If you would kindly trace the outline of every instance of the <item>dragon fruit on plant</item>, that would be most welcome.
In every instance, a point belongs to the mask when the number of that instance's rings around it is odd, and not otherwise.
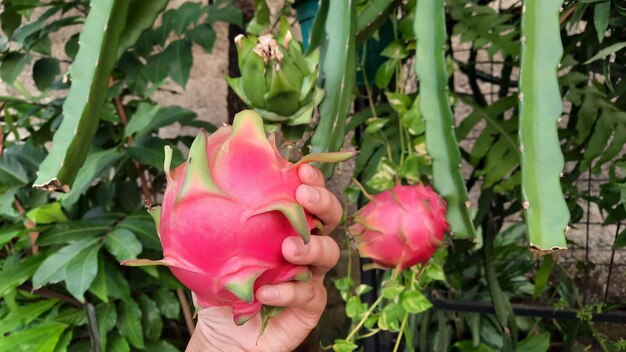
[[[411,186],[398,185],[371,197],[371,201],[367,205],[360,209],[354,217],[355,223],[348,229],[357,241],[360,255],[370,258],[376,263],[388,268],[395,268],[400,271],[420,263],[426,263],[437,249],[449,227],[446,218],[447,205],[443,199],[429,187],[420,184]]]
[[[195,293],[199,305],[204,307],[231,306],[236,324],[241,325],[258,313],[262,307],[253,295],[259,286],[309,278],[308,267],[293,265],[285,260],[281,251],[281,244],[286,237],[300,235],[304,241],[308,241],[311,230],[321,227],[321,222],[302,208],[295,200],[295,189],[301,184],[297,172],[298,165],[311,161],[338,162],[353,157],[353,152],[310,154],[295,164],[286,161],[277,150],[273,136],[266,138],[261,117],[253,111],[247,110],[236,115],[232,126],[223,126],[211,135],[202,130],[192,144],[187,162],[170,171],[171,149],[166,147],[165,171],[168,181],[161,206],[149,209],[155,219],[165,258],[155,261],[141,259],[124,262],[125,265],[167,265],[178,279]]]

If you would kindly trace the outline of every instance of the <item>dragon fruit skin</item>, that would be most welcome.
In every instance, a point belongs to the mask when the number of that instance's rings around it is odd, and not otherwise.
[[[395,268],[400,271],[420,263],[426,263],[437,249],[449,227],[446,218],[447,205],[443,199],[429,187],[420,184],[411,186],[397,185],[372,197],[370,202],[358,211],[354,218],[356,223],[350,227],[349,231],[357,241],[360,255],[369,258],[378,264],[388,268]]]
[[[203,129],[192,143],[187,162],[170,171],[171,149],[166,149],[165,169],[168,182],[161,206],[149,209],[157,224],[157,231],[163,247],[164,259],[157,261],[140,259],[122,263],[126,265],[167,265],[178,279],[195,293],[199,305],[203,307],[231,306],[236,324],[242,325],[261,310],[261,305],[254,297],[254,292],[263,285],[276,284],[292,280],[306,280],[310,275],[308,267],[293,265],[284,259],[281,249],[283,240],[289,236],[301,236],[306,243],[313,228],[321,229],[321,222],[302,208],[295,200],[295,190],[301,183],[297,173],[298,164],[311,161],[338,162],[352,157],[354,152],[308,154],[295,165],[284,159],[276,148],[273,136],[266,138],[261,117],[255,112],[247,110],[236,115],[232,126],[224,126],[209,136]]]

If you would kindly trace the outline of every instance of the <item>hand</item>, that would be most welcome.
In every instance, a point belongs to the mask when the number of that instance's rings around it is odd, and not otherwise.
[[[281,313],[271,319],[263,335],[258,339],[261,322],[260,313],[242,326],[234,325],[231,307],[211,307],[199,311],[197,325],[187,349],[188,352],[212,351],[254,351],[273,352],[292,351],[301,344],[318,322],[325,308],[327,300],[327,293],[323,283],[325,274],[337,263],[340,253],[338,245],[330,236],[312,236],[308,245],[304,245],[300,237],[288,237],[282,244],[282,252],[286,260],[296,265],[308,265],[312,272],[312,278],[305,282],[291,282],[261,287],[255,292],[255,296],[262,304],[285,307]],[[342,208],[335,196],[326,189],[321,171],[305,164],[299,167],[298,173],[303,185],[299,186],[296,192],[296,199],[306,210],[315,215],[324,223],[324,235],[329,235],[342,219]]]

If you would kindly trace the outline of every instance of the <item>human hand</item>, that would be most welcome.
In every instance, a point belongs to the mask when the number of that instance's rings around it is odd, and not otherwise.
[[[286,307],[281,313],[271,319],[260,339],[261,316],[257,315],[242,326],[238,326],[234,323],[231,307],[210,307],[199,311],[196,329],[187,348],[190,352],[203,351],[269,351],[274,352],[291,351],[300,345],[319,321],[327,303],[327,293],[323,283],[325,274],[337,263],[340,253],[338,245],[330,236],[312,236],[309,243],[305,246],[301,238],[296,236],[285,239],[282,245],[282,253],[286,260],[297,265],[308,265],[313,275],[307,282],[291,282],[261,287],[254,293],[257,300],[265,305]],[[296,191],[296,199],[306,210],[319,218],[324,224],[324,235],[329,235],[342,219],[342,207],[336,197],[325,188],[324,178],[320,171],[311,166],[304,164],[297,170],[302,183]]]

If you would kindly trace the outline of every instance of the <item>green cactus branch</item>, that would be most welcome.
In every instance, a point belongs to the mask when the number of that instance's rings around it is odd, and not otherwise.
[[[395,0],[372,0],[368,6],[360,13],[357,20],[356,39],[357,44],[360,44],[372,36],[373,33],[381,27],[388,18],[394,8],[401,1]]]
[[[560,36],[559,13],[563,0],[526,0],[523,5],[521,42],[522,48],[520,73],[519,114],[519,129],[522,175],[522,193],[531,249],[535,257],[567,248],[565,234],[569,220],[569,211],[562,192],[560,179],[564,164],[557,131],[557,124],[562,112],[562,99],[560,94],[557,73],[563,50]]]
[[[93,137],[98,127],[101,111],[108,94],[108,79],[117,59],[117,50],[126,19],[129,2],[121,0],[93,0],[91,4],[91,9],[87,17],[79,40],[80,44],[76,59],[71,67],[70,74],[72,85],[63,106],[63,121],[53,138],[52,149],[39,168],[39,174],[32,187],[52,191],[60,190],[68,192],[87,155]]]
[[[346,120],[351,106],[356,73],[356,47],[355,43],[356,23],[355,10],[351,0],[346,1],[330,1],[325,26],[326,41],[321,64],[320,75],[323,79],[323,88],[326,92],[326,96],[319,106],[320,119],[311,140],[312,152],[336,152],[342,147],[345,135]],[[326,178],[330,177],[333,172],[334,164],[325,164],[320,167]]]
[[[129,48],[133,46],[139,38],[143,32],[152,27],[156,19],[166,6],[170,0],[131,0],[129,6],[123,31],[120,37],[118,51],[118,59]]]
[[[416,73],[419,78],[420,110],[426,122],[426,148],[432,158],[433,172],[433,181],[435,188],[448,203],[448,212],[447,219],[456,238],[474,238],[474,228],[466,204],[468,197],[460,167],[461,158],[454,130],[454,123],[452,111],[448,102],[445,48],[447,35],[445,25],[445,13],[444,0],[418,0],[414,25],[417,40],[416,55]]]

